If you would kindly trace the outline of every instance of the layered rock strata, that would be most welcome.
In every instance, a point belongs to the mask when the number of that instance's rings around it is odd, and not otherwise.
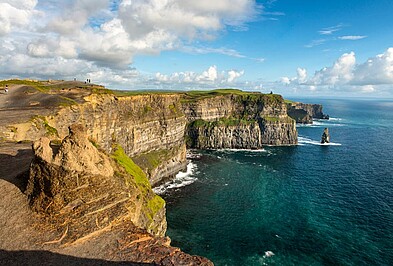
[[[187,99],[183,105],[183,109],[188,121],[187,133],[187,143],[189,147],[203,149],[218,149],[223,148],[246,149],[260,149],[264,145],[292,145],[297,144],[297,133],[295,125],[295,121],[288,117],[286,107],[283,98],[279,95],[267,95],[259,93],[238,93],[199,99]]]
[[[63,108],[55,114],[50,116],[36,116],[30,121],[23,124],[15,125],[15,129],[11,138],[18,141],[27,139],[35,140],[44,135],[52,139],[63,139],[68,133],[68,125],[75,123],[80,123],[86,126],[88,135],[93,142],[108,153],[112,152],[114,147],[118,144],[123,148],[126,154],[134,159],[143,169],[152,185],[156,185],[186,167],[186,144],[191,148],[211,149],[230,148],[260,149],[264,145],[292,145],[297,143],[297,131],[293,120],[288,117],[286,104],[280,95],[267,95],[259,93],[251,93],[234,90],[218,90],[213,92],[189,93],[166,93],[156,94],[152,93],[129,96],[116,96],[110,93],[102,94],[91,94],[85,97],[85,103],[77,104]]]
[[[308,104],[297,102],[291,102],[287,103],[287,110],[288,115],[292,118],[298,123],[308,124],[312,124],[313,119],[329,119],[329,116],[323,113],[323,106],[319,104]]]
[[[95,251],[99,253],[99,257],[107,258],[116,254],[116,259],[141,263],[151,263],[155,265],[179,265],[183,263],[190,265],[213,265],[210,261],[201,257],[188,255],[175,248],[170,246],[170,238],[164,237],[166,229],[165,204],[163,199],[154,194],[146,177],[140,168],[126,155],[120,146],[112,148],[113,152],[110,158],[105,152],[97,149],[87,138],[84,127],[80,125],[72,125],[69,130],[69,134],[58,147],[51,147],[49,139],[44,137],[35,142],[33,146],[34,158],[31,164],[28,184],[26,192],[33,210],[41,215],[41,221],[37,227],[50,229],[48,233],[63,235],[58,240],[43,243],[47,245],[61,245],[68,247],[60,251],[75,254],[86,248],[92,249],[84,246],[87,241],[101,242],[101,250],[98,246]]]
[[[30,167],[30,176],[26,190],[32,209],[38,212],[43,212],[49,215],[56,214],[57,219],[61,218],[66,220],[75,215],[80,223],[84,219],[82,232],[87,233],[94,228],[109,224],[123,216],[128,218],[137,226],[144,229],[153,234],[163,236],[166,230],[165,203],[160,197],[154,194],[145,175],[124,153],[120,146],[116,147],[113,158],[108,157],[105,153],[100,151],[88,140],[83,125],[71,125],[70,134],[64,139],[59,147],[52,149],[49,139],[44,137],[34,143],[33,148],[35,156]],[[92,227],[96,219],[100,222]]]

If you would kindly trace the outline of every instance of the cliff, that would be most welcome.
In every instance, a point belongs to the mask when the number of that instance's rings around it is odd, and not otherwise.
[[[308,124],[312,124],[313,119],[329,119],[329,116],[323,113],[323,109],[322,105],[318,104],[308,104],[297,102],[287,102],[287,110],[288,115],[298,123]]]
[[[89,250],[106,258],[115,254],[115,258],[166,265],[193,264],[210,264],[206,259],[185,254],[169,245],[169,239],[164,237],[166,226],[164,201],[152,192],[151,188],[186,167],[186,148],[217,149],[224,148],[259,149],[266,145],[292,145],[297,143],[297,133],[294,120],[287,115],[287,105],[280,95],[244,92],[237,90],[223,90],[181,93],[148,92],[136,93],[116,92],[93,86],[78,88],[79,84],[61,82],[54,85],[37,83],[17,86],[6,96],[11,115],[15,104],[21,110],[17,116],[2,116],[0,138],[7,141],[34,141],[34,158],[30,168],[29,179],[26,192],[32,209],[40,215],[42,227],[51,228],[48,236],[58,236],[56,241],[46,241],[51,245],[60,243],[69,246],[68,253],[86,255],[77,248],[83,246]],[[108,252],[94,246],[90,243],[113,243]],[[120,238],[117,244],[112,242],[115,236]],[[76,126],[68,127],[74,124],[83,124],[83,128]]]
[[[286,105],[283,99],[280,95],[253,93],[249,93],[236,90],[217,90],[209,93],[193,92],[185,95],[183,102],[183,109],[188,121],[187,130],[187,145],[192,148],[207,149],[233,148],[238,149],[260,149],[264,145],[292,145],[297,144],[297,133],[294,120],[290,119],[287,114]]]
[[[179,265],[183,263],[190,265],[213,265],[206,259],[201,257],[188,255],[175,248],[170,246],[170,239],[164,236],[166,231],[165,204],[164,200],[153,193],[151,186],[142,170],[128,157],[124,153],[123,149],[119,146],[113,148],[112,156],[108,156],[105,152],[96,148],[87,138],[84,127],[80,125],[72,125],[69,129],[69,135],[63,140],[59,146],[50,146],[50,139],[43,137],[33,144],[34,158],[31,164],[28,183],[26,190],[32,209],[41,216],[38,227],[50,230],[47,234],[62,234],[58,240],[43,243],[59,248],[59,244],[68,247],[63,252],[84,247],[86,241],[102,239],[106,242],[115,240],[125,247],[112,250],[117,253],[121,252],[116,258],[139,263],[154,263],[154,265]],[[96,252],[103,253],[102,257],[108,259],[108,253],[106,245],[102,245]]]
[[[87,138],[84,127],[80,125],[71,125],[69,135],[57,146],[51,147],[49,139],[44,137],[33,143],[34,156],[35,155],[30,167],[29,179],[26,192],[33,210],[55,216],[57,220],[66,221],[72,229],[67,237],[72,238],[80,234],[88,234],[97,227],[110,224],[122,216],[129,218],[134,224],[152,234],[163,236],[166,230],[165,207],[165,201],[151,191],[151,186],[143,172],[126,156],[120,146],[116,147],[111,158],[102,151],[98,150]],[[77,221],[80,228],[74,230],[73,221]]]
[[[42,136],[46,136],[53,140],[64,138],[68,133],[68,125],[76,123],[80,123],[86,126],[88,136],[104,150],[110,154],[113,150],[114,144],[120,145],[128,156],[132,158],[142,169],[146,174],[153,187],[186,167],[186,147],[205,149],[236,148],[259,149],[266,145],[292,145],[297,143],[297,133],[294,121],[288,117],[286,104],[280,95],[244,92],[237,90],[223,90],[180,93],[143,93],[137,94],[117,93],[106,90],[98,89],[83,98],[84,102],[60,108],[51,115],[43,116],[36,115],[28,121],[24,123],[13,125],[13,132],[8,132],[8,138],[18,141],[29,139],[36,140]]]

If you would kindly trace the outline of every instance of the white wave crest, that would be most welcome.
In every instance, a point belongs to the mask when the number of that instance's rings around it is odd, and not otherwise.
[[[341,118],[329,118],[329,120],[321,119],[313,119],[313,123],[311,124],[302,124],[298,123],[297,122],[296,127],[329,127],[333,126],[334,127],[338,127],[345,126],[345,124],[339,122],[343,121],[343,119]]]
[[[265,255],[263,256],[264,258],[269,257],[271,257],[275,255],[272,251],[265,251]]]
[[[217,150],[220,151],[235,152],[257,152],[255,153],[262,152],[267,152],[266,150],[262,148],[263,149],[227,149]]]
[[[197,168],[196,164],[189,162],[187,166],[187,169],[185,173],[181,171],[177,174],[176,174],[175,178],[157,187],[153,188],[153,191],[157,194],[163,194],[167,191],[171,189],[183,187],[189,185],[193,183],[198,179],[192,176],[195,172]]]
[[[320,143],[320,141],[313,140],[308,138],[299,136],[298,139],[298,145],[304,145],[308,144],[312,145],[327,146],[339,146],[343,145],[339,143],[332,143],[334,142],[327,143],[323,143],[325,144]]]
[[[188,157],[186,158],[193,159],[198,159],[203,155],[199,153],[194,150],[188,150],[186,156]]]

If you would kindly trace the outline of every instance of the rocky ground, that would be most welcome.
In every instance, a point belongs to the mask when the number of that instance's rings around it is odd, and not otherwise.
[[[28,142],[15,143],[1,140],[0,145],[0,265],[7,265],[213,265],[209,261],[203,258],[189,255],[182,252],[177,248],[171,247],[169,238],[150,235],[144,230],[138,228],[128,220],[117,219],[108,226],[104,226],[85,237],[77,238],[72,241],[63,241],[70,234],[68,226],[50,222],[45,214],[33,212],[29,205],[29,201],[25,193],[27,185],[29,165],[33,158],[32,143]],[[0,129],[7,128],[9,124],[28,120],[35,115],[46,115],[55,112],[64,97],[79,102],[83,101],[83,97],[88,94],[89,90],[71,89],[80,86],[84,83],[69,82],[63,86],[70,89],[60,89],[54,94],[42,93],[29,87],[21,85],[10,86],[8,93],[0,90]]]

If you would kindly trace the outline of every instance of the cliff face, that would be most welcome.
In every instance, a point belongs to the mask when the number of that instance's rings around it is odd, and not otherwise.
[[[154,194],[146,177],[122,152],[121,148],[114,153],[113,159],[108,157],[105,153],[101,152],[88,140],[83,127],[79,125],[72,125],[70,129],[70,135],[65,138],[59,147],[52,149],[48,138],[42,138],[34,143],[33,148],[35,156],[30,167],[30,176],[26,192],[33,210],[53,216],[58,220],[63,220],[73,229],[67,237],[72,238],[82,233],[87,234],[98,227],[110,224],[119,219],[127,217],[137,226],[144,229],[153,234],[163,236],[166,230],[165,203],[160,197]],[[97,225],[92,226],[96,221]]]
[[[47,234],[57,235],[61,232],[62,236],[58,240],[46,242],[42,245],[58,246],[62,252],[86,256],[86,253],[94,252],[96,257],[121,260],[138,263],[150,263],[156,265],[213,265],[210,261],[202,257],[194,256],[184,253],[177,248],[170,246],[170,238],[164,237],[166,229],[165,201],[154,193],[144,173],[124,152],[120,146],[113,147],[113,153],[110,158],[105,152],[99,150],[87,138],[84,127],[80,125],[73,125],[69,129],[70,133],[62,142],[60,146],[52,147],[48,138],[41,138],[33,144],[34,158],[31,164],[28,185],[26,190],[32,209],[38,213],[40,218],[38,228],[43,228]]]
[[[291,103],[287,103],[287,105],[288,115],[292,118],[298,123],[311,124],[313,119],[328,119],[328,115],[324,114],[322,109],[323,109],[322,105],[318,104],[308,104],[297,102],[289,102]]]
[[[55,115],[43,117],[39,116],[34,117],[31,122],[17,125],[18,130],[13,136],[16,141],[28,139],[35,140],[44,135],[52,139],[63,139],[68,133],[68,125],[75,123],[80,123],[86,126],[88,136],[101,148],[110,154],[116,145],[120,145],[128,156],[133,157],[144,156],[155,163],[147,165],[144,169],[153,186],[162,179],[175,174],[186,167],[186,158],[184,134],[186,125],[185,115],[180,110],[180,94],[161,94],[137,95],[129,97],[118,97],[111,95],[101,95],[93,94],[85,98],[86,102],[82,104],[74,105],[62,109]]]
[[[44,135],[52,139],[63,139],[68,133],[68,125],[75,123],[80,123],[86,126],[88,135],[93,142],[108,153],[112,153],[115,146],[120,145],[128,156],[134,159],[147,175],[151,184],[155,185],[172,176],[186,167],[186,139],[188,147],[205,149],[236,148],[258,149],[265,145],[292,145],[297,143],[297,132],[293,120],[288,118],[286,106],[282,97],[278,95],[267,95],[259,93],[248,93],[236,90],[222,91],[168,94],[149,94],[118,97],[112,94],[92,94],[85,97],[85,103],[78,104],[63,108],[55,114],[50,116],[36,116],[29,122],[17,125],[13,138],[18,141],[27,139],[34,140]]]
[[[256,122],[234,125],[229,125],[212,122],[208,122],[201,120],[197,120],[190,124],[188,131],[188,145],[193,148],[202,149],[258,149],[262,149],[262,134],[258,123]]]
[[[286,106],[282,97],[278,95],[266,95],[258,93],[238,93],[199,99],[198,97],[186,99],[183,103],[183,109],[188,121],[187,132],[187,143],[190,148],[209,149],[232,148],[239,149],[260,149],[264,145],[292,145],[297,143],[297,133],[294,121],[287,116]]]

